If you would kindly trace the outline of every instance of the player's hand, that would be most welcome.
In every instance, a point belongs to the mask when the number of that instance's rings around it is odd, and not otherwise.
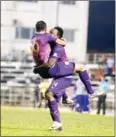
[[[65,42],[66,43],[67,43],[66,39],[62,38],[60,39]],[[67,44],[63,45],[66,46],[66,45]]]
[[[36,65],[33,70],[34,75],[35,74],[38,74],[38,72],[39,74],[38,69]]]
[[[63,40],[58,38],[56,41],[56,43],[61,45],[64,46],[66,45],[66,42],[63,38]]]
[[[34,67],[34,68],[38,66],[36,65],[32,67]]]

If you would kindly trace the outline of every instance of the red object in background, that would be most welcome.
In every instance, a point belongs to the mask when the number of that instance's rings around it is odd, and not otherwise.
[[[116,70],[116,66],[113,67],[113,72],[115,72]]]
[[[103,78],[104,74],[104,73],[103,69],[98,69],[97,71],[97,75],[96,76],[97,80],[101,80]]]

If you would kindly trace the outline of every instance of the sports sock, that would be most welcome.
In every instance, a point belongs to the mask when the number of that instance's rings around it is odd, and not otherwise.
[[[60,121],[60,116],[58,108],[58,104],[57,104],[56,100],[52,100],[54,101],[49,101],[48,104],[48,108],[49,106],[51,116],[53,121],[61,122]]]
[[[89,76],[87,71],[85,70],[86,71],[79,72],[79,76],[81,80],[85,86],[87,90],[88,94],[93,94],[94,92],[94,90],[92,88]]]
[[[62,95],[64,101],[65,100],[68,98],[68,97],[66,93],[64,91],[63,97]]]
[[[54,118],[53,113],[50,112],[51,117],[53,121],[55,121]],[[48,106],[50,110],[51,105],[50,107],[50,103],[48,103]]]

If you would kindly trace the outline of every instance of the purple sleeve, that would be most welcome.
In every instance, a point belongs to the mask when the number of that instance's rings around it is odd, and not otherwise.
[[[58,45],[56,46],[55,47],[53,53],[50,57],[50,58],[54,58],[59,59],[63,56],[64,51],[62,46]]]
[[[48,34],[48,42],[56,42],[57,38],[56,38],[50,34]]]

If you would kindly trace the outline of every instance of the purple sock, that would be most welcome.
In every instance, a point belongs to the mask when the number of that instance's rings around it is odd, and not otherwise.
[[[58,108],[58,104],[57,104],[56,100],[52,100],[54,101],[49,101],[48,106],[49,107],[51,116],[53,121],[61,122],[60,121],[60,117]]]
[[[53,113],[50,112],[51,117],[53,121],[55,121],[54,118]],[[50,103],[48,103],[48,107],[50,108]]]
[[[92,88],[89,76],[86,70],[84,71],[79,73],[79,76],[81,80],[85,86],[87,90],[87,91],[89,94],[93,94],[94,92],[94,90]]]
[[[68,98],[68,97],[66,93],[64,91],[63,97],[62,95],[64,101],[65,100]]]

